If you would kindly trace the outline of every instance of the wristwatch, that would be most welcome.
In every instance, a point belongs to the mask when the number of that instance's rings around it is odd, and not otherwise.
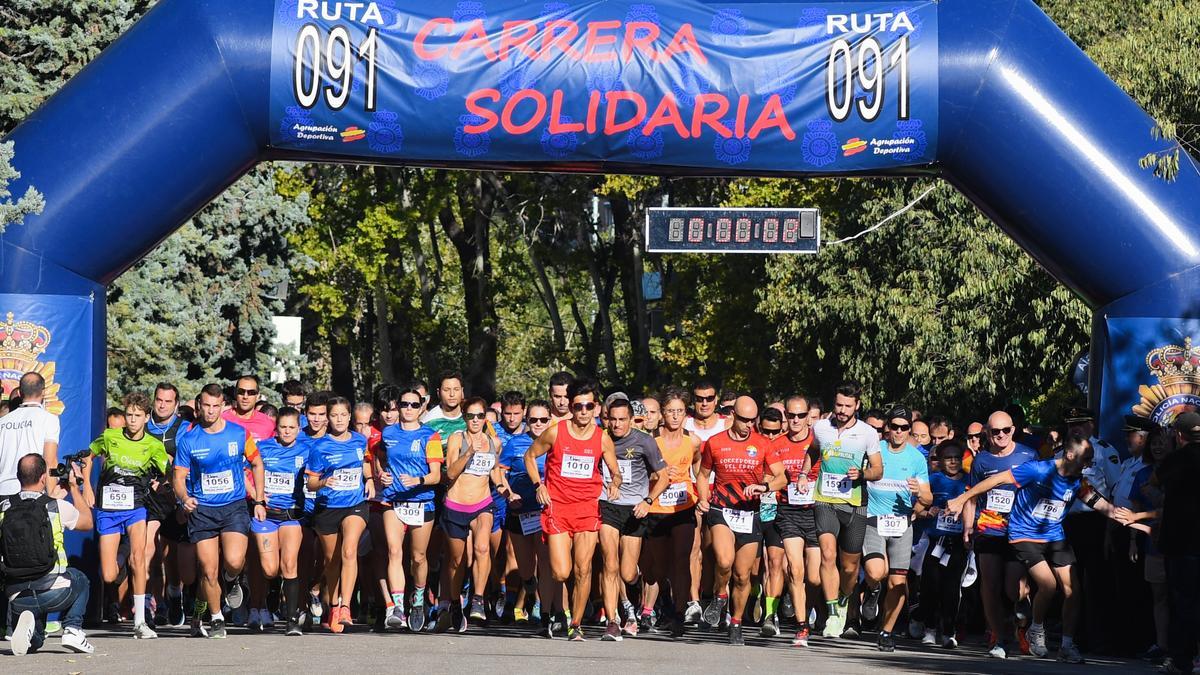
[[[648,497],[643,498],[643,500],[646,504],[651,505],[653,504],[653,500],[651,497],[647,496]]]
[[[254,502],[255,505],[259,506],[263,506],[264,508],[267,506],[267,502],[264,500],[259,500]]]

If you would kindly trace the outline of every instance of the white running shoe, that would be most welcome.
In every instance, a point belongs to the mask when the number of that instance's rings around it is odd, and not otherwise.
[[[88,640],[82,630],[74,628],[69,627],[65,628],[61,639],[61,643],[63,647],[77,653],[81,653],[90,654],[94,652],[94,648]]]
[[[1004,647],[998,642],[992,646],[987,655],[992,658],[1003,659],[1007,659],[1006,649],[1005,651]]]
[[[35,615],[29,611],[24,611],[20,615],[10,638],[10,647],[14,655],[24,655],[28,653],[31,645],[35,629]]]
[[[145,623],[135,624],[133,631],[133,635],[134,639],[154,639],[158,637],[157,633]]]

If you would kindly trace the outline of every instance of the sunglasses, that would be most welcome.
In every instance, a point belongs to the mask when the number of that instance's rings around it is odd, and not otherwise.
[[[761,428],[760,432],[765,435],[776,435],[782,433],[782,428],[775,428],[771,429],[765,428]]]
[[[990,434],[994,437],[1011,434],[1016,427],[1010,426],[1008,427],[990,429]]]
[[[645,422],[645,418],[643,417],[635,417],[632,421],[636,424],[641,424]]]
[[[424,404],[420,401],[401,401],[397,403],[397,409],[402,409],[409,408],[414,409],[418,409]]]
[[[804,418],[808,417],[808,411],[806,410],[795,413],[789,412],[785,412],[786,419],[790,420]]]
[[[526,421],[530,424],[545,424],[550,422],[551,418],[549,417],[529,417]]]
[[[980,440],[983,435],[982,431],[977,433],[970,433],[966,434],[966,437],[971,440]]]
[[[911,425],[907,424],[901,424],[889,423],[888,428],[894,431],[906,432],[911,429]]]
[[[712,402],[716,400],[716,394],[707,396],[694,395],[694,398],[697,403],[708,403]]]
[[[878,426],[872,425],[868,425],[871,426],[877,433],[881,433],[884,429],[883,425]]]
[[[481,420],[486,419],[486,413],[464,413],[464,418],[467,420]]]
[[[735,413],[734,415],[736,419],[744,423],[751,424],[755,422],[757,418],[751,417],[745,417]]]
[[[576,412],[585,411],[591,411],[595,409],[597,403],[591,402],[584,403],[573,403],[571,406],[571,410]]]
[[[236,392],[238,395],[242,395],[253,396],[259,393],[259,389],[251,389],[237,388]]]

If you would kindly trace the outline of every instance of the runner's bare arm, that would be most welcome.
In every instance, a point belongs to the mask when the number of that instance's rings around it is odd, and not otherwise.
[[[446,451],[446,465],[447,478],[453,483],[465,469],[469,461],[471,456],[474,452],[473,448],[462,448],[464,436],[461,434],[456,434],[448,440]]]
[[[614,444],[608,434],[603,434],[601,438],[603,460],[608,468],[610,473],[611,479],[608,486],[608,495],[610,500],[616,500],[619,496],[619,491],[622,481],[619,465],[616,457]]]
[[[523,459],[525,466],[527,475],[531,477],[539,476],[537,464],[537,459],[547,453],[553,446],[557,439],[558,426],[551,426],[544,431],[533,443],[529,449],[525,454]]]
[[[874,481],[882,479],[883,475],[883,468],[882,457],[880,453],[876,453],[867,455],[867,466],[863,472],[863,479],[867,481]]]

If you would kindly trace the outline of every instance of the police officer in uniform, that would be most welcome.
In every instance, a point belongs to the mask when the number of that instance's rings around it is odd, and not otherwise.
[[[1137,536],[1127,528],[1109,521],[1106,542],[1107,558],[1115,578],[1113,607],[1120,608],[1127,617],[1152,617],[1151,589],[1145,579],[1144,556],[1137,554]],[[1128,456],[1120,463],[1117,480],[1112,491],[1112,502],[1116,507],[1134,508],[1130,492],[1137,474],[1146,466],[1142,458],[1150,432],[1162,427],[1149,419],[1136,415],[1125,415],[1123,428]],[[1123,622],[1125,630],[1109,632],[1119,656],[1136,656],[1155,643],[1153,622],[1139,621]]]

